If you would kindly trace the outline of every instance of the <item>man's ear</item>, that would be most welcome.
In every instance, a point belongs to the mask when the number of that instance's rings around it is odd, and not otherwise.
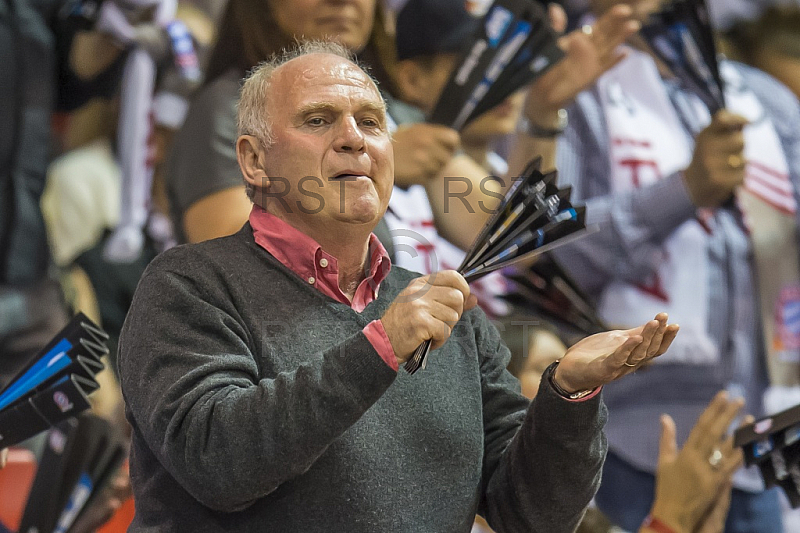
[[[265,188],[269,186],[269,179],[264,168],[264,154],[263,145],[259,139],[252,135],[241,135],[236,142],[236,150],[238,163],[244,179],[251,185],[256,188]]]
[[[400,94],[401,99],[406,102],[417,106],[422,107],[429,97],[427,94],[428,88],[428,78],[425,71],[419,63],[413,59],[408,59],[398,62],[396,66],[395,78]]]

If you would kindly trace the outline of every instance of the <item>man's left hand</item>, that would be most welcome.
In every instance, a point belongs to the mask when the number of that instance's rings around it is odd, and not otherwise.
[[[560,387],[569,392],[574,392],[596,388],[635,371],[653,359],[665,353],[677,334],[679,328],[677,324],[667,325],[668,315],[660,312],[654,319],[639,327],[627,330],[617,330],[601,333],[585,338],[572,346],[561,360],[555,371],[553,378]]]

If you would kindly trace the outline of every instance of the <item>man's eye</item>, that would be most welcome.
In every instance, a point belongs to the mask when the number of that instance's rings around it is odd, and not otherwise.
[[[367,118],[369,119],[363,119],[362,121],[362,125],[366,127],[373,128],[380,127],[380,123],[376,120]]]
[[[308,119],[306,122],[309,125],[316,126],[320,126],[325,124],[325,120],[321,117],[313,117]]]

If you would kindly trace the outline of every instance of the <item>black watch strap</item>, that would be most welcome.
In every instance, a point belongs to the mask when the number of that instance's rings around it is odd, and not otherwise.
[[[558,113],[558,124],[553,128],[548,128],[537,125],[524,116],[520,117],[517,124],[517,131],[533,137],[544,138],[556,138],[564,132],[568,124],[568,116],[566,110],[560,109]]]
[[[545,375],[553,389],[561,396],[570,400],[579,400],[595,392],[597,389],[584,390],[571,393],[560,387],[554,378],[555,370],[561,360],[557,360],[550,365],[549,365],[545,371]]]

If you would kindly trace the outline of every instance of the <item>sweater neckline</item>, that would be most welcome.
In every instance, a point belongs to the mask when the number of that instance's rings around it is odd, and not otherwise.
[[[394,291],[395,286],[396,266],[392,266],[385,279],[381,281],[376,298],[365,307],[362,312],[355,311],[352,307],[344,303],[340,302],[318,290],[310,285],[255,241],[253,230],[248,221],[242,228],[239,233],[244,239],[248,246],[271,266],[304,291],[309,291],[317,298],[333,309],[339,309],[352,314],[362,320],[366,320],[365,325],[374,319],[379,319],[394,299],[387,300]],[[383,307],[379,314],[373,310]]]

